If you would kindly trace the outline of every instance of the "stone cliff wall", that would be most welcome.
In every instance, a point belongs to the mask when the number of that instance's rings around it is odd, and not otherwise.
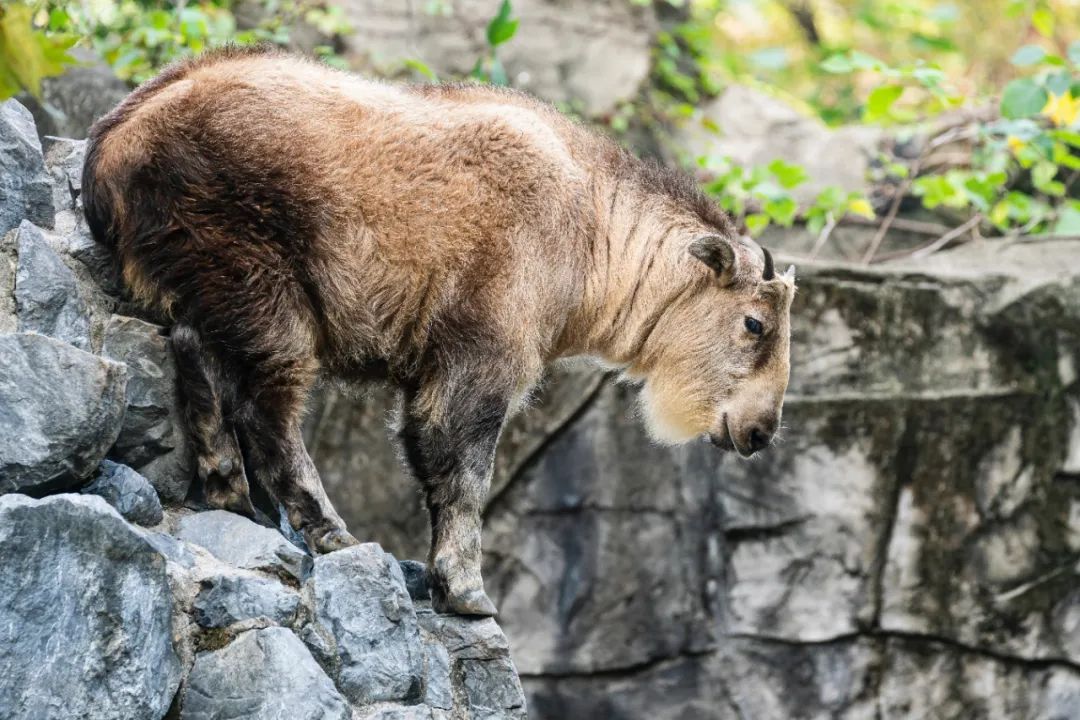
[[[505,636],[495,622],[433,614],[422,565],[398,561],[373,542],[313,559],[296,534],[222,511],[201,511],[183,506],[193,475],[192,460],[176,408],[175,370],[166,329],[135,317],[119,296],[106,253],[88,234],[78,205],[83,142],[47,137],[44,156],[29,110],[10,100],[0,105],[0,543],[0,717],[4,720],[162,720],[361,720],[445,720],[525,718],[524,697]]]

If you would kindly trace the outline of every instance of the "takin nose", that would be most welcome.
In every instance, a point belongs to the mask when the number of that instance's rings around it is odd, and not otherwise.
[[[754,454],[770,445],[775,434],[777,423],[773,420],[769,420],[758,424],[752,427],[747,434],[747,448],[750,454]]]

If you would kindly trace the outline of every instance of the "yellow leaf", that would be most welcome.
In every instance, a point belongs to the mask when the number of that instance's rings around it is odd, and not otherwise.
[[[1025,147],[1026,143],[1018,137],[1010,134],[1007,138],[1007,145],[1014,155],[1015,154],[1021,151]]]
[[[870,219],[874,218],[875,214],[869,202],[864,198],[859,198],[849,202],[847,210],[851,213]]]
[[[1080,115],[1080,99],[1073,98],[1071,92],[1067,91],[1060,95],[1051,93],[1048,101],[1042,110],[1042,114],[1047,117],[1057,126],[1071,126]]]

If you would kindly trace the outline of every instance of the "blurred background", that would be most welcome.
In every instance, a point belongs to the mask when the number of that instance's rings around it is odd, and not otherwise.
[[[368,75],[417,83],[469,79],[535,92],[643,155],[684,166],[752,234],[798,268],[799,290],[793,310],[793,370],[780,445],[749,462],[721,456],[710,446],[658,447],[649,443],[635,416],[634,391],[590,367],[561,367],[504,435],[486,511],[485,573],[535,718],[1080,718],[1080,156],[1080,2],[1071,0],[441,0],[4,2],[0,7],[0,99],[16,95],[33,110],[40,134],[83,138],[90,123],[169,61],[223,43],[273,42]],[[429,539],[417,489],[401,470],[386,436],[394,398],[378,390],[358,396],[323,387],[312,403],[306,438],[336,505],[358,538],[379,542],[398,557],[424,557]]]

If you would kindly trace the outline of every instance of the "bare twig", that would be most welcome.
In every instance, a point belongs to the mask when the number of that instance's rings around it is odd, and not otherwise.
[[[920,258],[929,255],[946,246],[969,230],[975,230],[983,218],[982,213],[977,213],[963,223],[949,230],[933,241],[913,249],[903,250],[885,254],[876,258],[876,262],[884,262],[902,258]]]
[[[951,242],[976,226],[982,221],[983,217],[982,213],[977,213],[968,220],[942,236],[933,242],[915,250],[911,255],[912,258],[919,258],[924,257],[946,246]]]
[[[811,250],[810,257],[812,259],[816,258],[818,254],[827,241],[838,222],[830,211],[827,216],[827,221],[819,234],[817,239]]]
[[[911,186],[913,179],[918,173],[921,163],[921,157],[915,159],[909,172],[903,183],[898,187],[888,211],[877,231],[873,237],[862,259],[864,265],[870,264],[879,249],[884,238],[895,219],[903,200]]]
[[[931,236],[936,238],[952,228],[943,224],[896,217],[890,226],[895,229],[913,233]],[[841,219],[839,224],[846,225],[858,225],[870,227],[879,227],[882,221],[877,219],[869,219],[859,216],[846,216]]]

